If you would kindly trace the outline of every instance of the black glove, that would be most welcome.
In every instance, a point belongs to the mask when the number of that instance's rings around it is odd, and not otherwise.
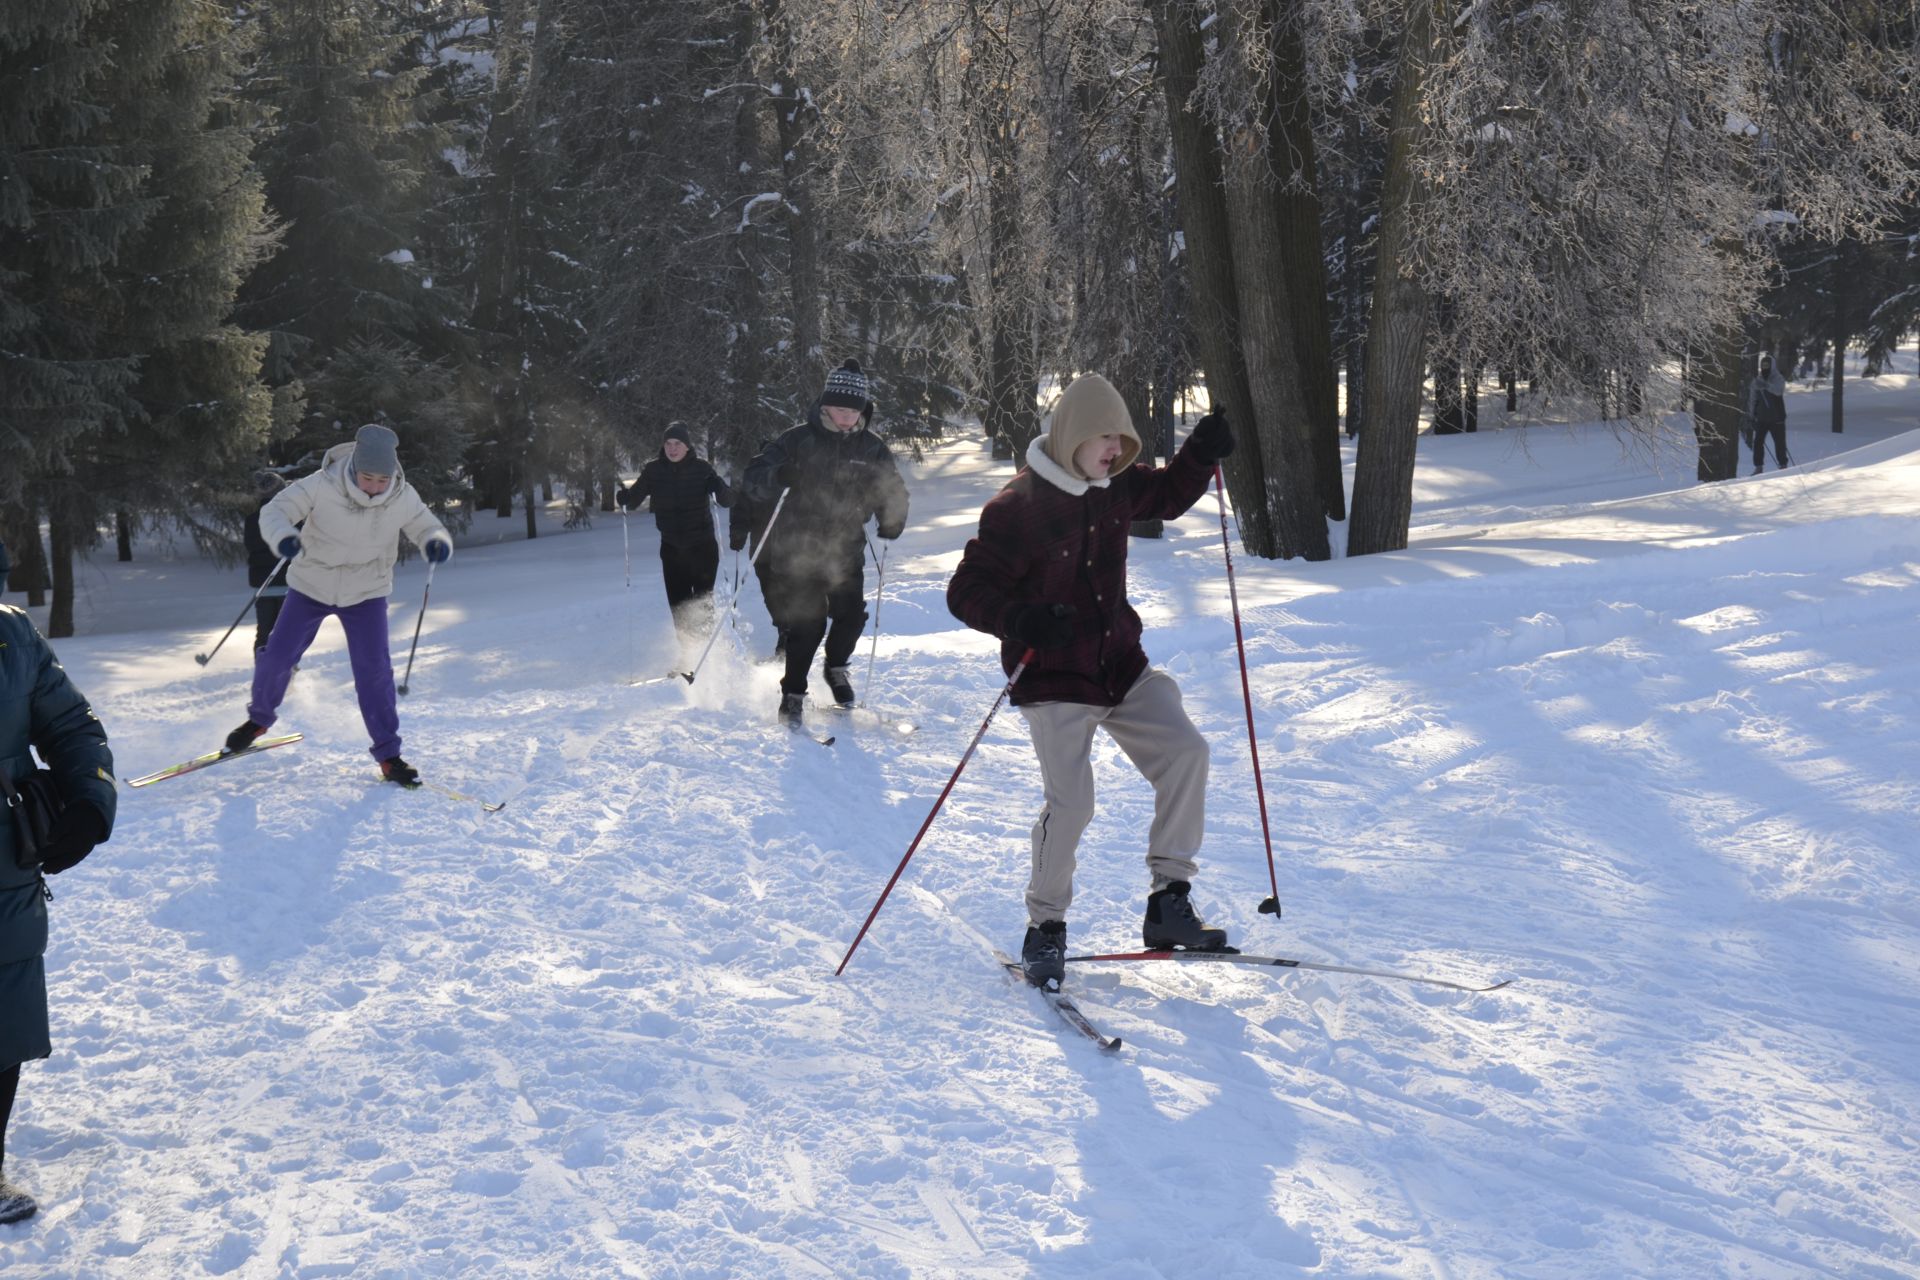
[[[729,534],[729,545],[730,549],[737,552],[745,548],[749,539],[750,531],[747,527],[743,526],[736,529],[730,527]]]
[[[800,470],[798,466],[792,463],[786,463],[779,468],[776,474],[776,490],[793,488],[800,481]]]
[[[301,541],[297,536],[289,535],[280,540],[276,547],[280,558],[289,560],[297,556],[301,548]]]
[[[98,810],[88,804],[76,803],[64,809],[54,821],[42,852],[42,868],[46,874],[55,875],[71,868],[87,857],[93,848],[108,835],[107,823]]]
[[[1030,603],[1016,606],[1008,620],[1007,634],[1017,642],[1037,650],[1046,650],[1064,647],[1072,643],[1078,631],[1075,621],[1076,611],[1071,605]]]
[[[895,524],[891,525],[881,525],[877,527],[876,532],[878,537],[884,540],[894,540],[900,537],[904,530],[904,524]]]
[[[1197,461],[1207,466],[1213,466],[1232,454],[1235,447],[1235,441],[1224,413],[1214,410],[1201,418],[1191,430],[1188,443]]]
[[[637,485],[618,488],[616,495],[616,502],[622,509],[629,510],[638,507],[642,500],[636,493]]]

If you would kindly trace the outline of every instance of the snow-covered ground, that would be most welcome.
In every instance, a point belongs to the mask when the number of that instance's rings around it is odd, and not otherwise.
[[[917,717],[912,737],[855,719],[829,749],[775,731],[766,621],[754,590],[697,684],[626,685],[674,661],[647,519],[633,521],[630,591],[619,519],[526,543],[489,514],[435,581],[403,720],[407,755],[438,781],[510,803],[500,814],[375,784],[337,630],[322,634],[283,713],[304,744],[123,795],[115,839],[53,887],[55,1057],[26,1067],[6,1167],[44,1203],[38,1220],[0,1230],[5,1277],[986,1277],[1910,1277],[1920,1274],[1920,631],[1920,386],[1906,373],[1849,387],[1849,433],[1827,433],[1821,391],[1792,394],[1794,471],[1697,487],[1686,446],[1628,447],[1593,426],[1422,439],[1413,545],[1404,553],[1310,565],[1235,558],[1284,919],[1256,914],[1269,889],[1213,498],[1131,557],[1148,644],[1216,749],[1209,838],[1196,900],[1248,950],[1513,985],[1484,996],[1340,975],[1149,966],[1075,970],[1068,983],[1126,1049],[1104,1057],[993,969],[982,940],[1015,949],[1036,775],[1017,713],[999,716],[845,976],[831,972],[999,690],[992,640],[951,622],[942,590],[979,507],[1008,473],[967,442],[910,467],[914,519],[891,555],[871,701]],[[99,558],[82,571],[81,636],[56,646],[108,726],[124,777],[206,749],[244,715],[245,632],[204,669],[194,665],[246,597],[243,575],[149,544],[131,566]],[[1072,927],[1076,949],[1137,943],[1149,793],[1104,737],[1096,745],[1102,812],[1087,836]],[[402,660],[426,577],[418,560],[401,570],[392,617]]]

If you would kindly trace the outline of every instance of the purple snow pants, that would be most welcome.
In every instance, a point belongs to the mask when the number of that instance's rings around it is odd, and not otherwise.
[[[398,755],[401,745],[389,642],[387,597],[378,597],[344,608],[325,605],[291,587],[265,648],[258,652],[247,718],[266,728],[274,723],[296,664],[312,643],[324,618],[337,615],[345,632],[359,708],[372,744],[369,752],[378,761]]]

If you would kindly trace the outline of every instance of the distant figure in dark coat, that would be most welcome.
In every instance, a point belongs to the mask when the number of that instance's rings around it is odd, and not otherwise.
[[[0,1223],[22,1221],[38,1210],[34,1199],[6,1176],[4,1138],[25,1061],[51,1056],[51,1039],[44,955],[50,929],[44,875],[56,875],[73,867],[110,836],[116,812],[113,763],[104,729],[23,610],[0,604],[0,768],[10,780],[22,780],[37,767],[28,749],[36,750],[49,769],[64,806],[53,825],[37,865],[21,866],[13,822],[0,810]],[[0,547],[0,573],[4,573],[5,551]]]
[[[737,553],[745,551],[749,558],[775,631],[774,660],[784,660],[786,645],[786,630],[780,619],[772,615],[773,602],[778,596],[773,584],[774,561],[764,555],[756,555],[768,534],[773,507],[756,501],[743,484],[735,496],[729,519],[729,547]],[[774,441],[768,440],[761,444],[761,453]],[[760,458],[757,453],[749,465]]]
[[[256,499],[244,523],[243,537],[248,557],[248,586],[258,589],[274,574],[272,583],[259,592],[255,600],[256,638],[253,647],[256,654],[264,649],[283,605],[287,590],[284,574],[274,575],[280,558],[260,533],[260,511],[285,487],[284,479],[270,469],[254,473]]]
[[[719,557],[709,499],[725,509],[733,502],[732,490],[711,464],[693,452],[688,427],[676,421],[667,427],[659,455],[644,466],[635,481],[617,494],[619,505],[630,510],[649,500],[659,533],[661,566],[668,603],[683,643],[703,637],[712,623],[712,595]]]
[[[1771,356],[1762,356],[1758,372],[1749,385],[1748,418],[1752,425],[1752,440],[1754,475],[1762,473],[1767,438],[1771,435],[1777,464],[1781,469],[1791,465],[1787,451],[1785,430],[1786,412],[1784,401],[1785,380],[1776,370]]]

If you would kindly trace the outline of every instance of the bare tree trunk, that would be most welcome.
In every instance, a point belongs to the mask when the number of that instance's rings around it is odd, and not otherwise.
[[[1834,369],[1831,394],[1830,427],[1833,434],[1843,433],[1844,418],[1845,354],[1850,335],[1847,331],[1847,313],[1851,298],[1855,254],[1851,252],[1854,241],[1849,237],[1836,246],[1835,269],[1832,273],[1833,349]]]
[[[1280,140],[1278,71],[1269,58],[1270,79],[1256,119],[1241,122],[1238,135],[1227,138],[1228,160],[1224,167],[1227,218],[1239,310],[1241,347],[1255,414],[1253,430],[1240,433],[1258,448],[1235,452],[1235,464],[1260,469],[1259,482],[1273,522],[1277,557],[1319,560],[1331,557],[1312,437],[1312,417],[1302,382],[1282,228],[1283,220],[1272,155]],[[1238,44],[1271,38],[1271,16],[1263,0],[1231,0],[1223,39]]]
[[[48,639],[70,638],[74,633],[74,531],[72,527],[71,504],[58,495],[50,496],[48,504],[52,586],[53,591],[47,629]]]
[[[1365,372],[1367,365],[1367,341],[1363,331],[1357,331],[1348,341],[1346,353],[1345,414],[1346,435],[1350,438],[1358,437],[1365,422]]]
[[[788,277],[792,310],[793,376],[802,396],[808,396],[823,383],[831,362],[823,348],[823,291],[819,264],[818,233],[812,189],[815,110],[795,66],[795,40],[786,15],[785,0],[765,0],[765,13],[770,40],[778,61],[775,71],[782,92],[771,97],[785,182],[784,206],[789,238]]]
[[[26,593],[29,607],[39,607],[45,604],[48,569],[39,529],[37,504],[30,490],[22,494],[21,503],[8,512],[12,518],[6,539],[13,562],[13,567],[8,585],[11,590]]]
[[[117,560],[122,563],[131,562],[133,557],[132,552],[131,518],[129,512],[123,508],[116,511],[115,519],[116,533],[116,552]]]
[[[1280,239],[1294,338],[1294,347],[1307,413],[1307,435],[1312,448],[1315,480],[1326,520],[1345,520],[1346,504],[1341,458],[1338,395],[1329,308],[1315,145],[1306,87],[1307,70],[1296,2],[1267,6],[1274,41],[1275,132],[1268,145],[1279,184]]]
[[[1447,31],[1452,19],[1451,0],[1407,0],[1394,90],[1391,101],[1387,166],[1383,180],[1367,376],[1368,423],[1358,448],[1352,519],[1349,526],[1348,555],[1404,549],[1411,520],[1412,487],[1430,300],[1415,257],[1413,230],[1424,203],[1426,185],[1416,167],[1416,137],[1421,126],[1420,104],[1428,70],[1437,59],[1435,31]]]
[[[1007,33],[991,31],[976,13],[976,52],[980,73],[971,83],[968,106],[983,142],[988,180],[988,286],[987,317],[988,357],[985,424],[989,436],[1018,462],[1039,431],[1038,376],[1034,346],[1034,291],[1024,271],[1026,253],[1019,165],[1019,127],[1011,80],[1012,51],[1007,47]]]
[[[1155,25],[1176,173],[1176,188],[1192,293],[1192,321],[1211,403],[1225,412],[1241,437],[1249,436],[1257,421],[1240,346],[1240,320],[1220,161],[1211,126],[1190,103],[1204,58],[1200,17],[1190,0],[1149,0]],[[1246,458],[1255,451],[1244,448],[1227,461],[1225,474],[1247,551],[1270,558],[1277,554],[1278,538],[1265,502],[1262,467]]]
[[[1704,482],[1732,479],[1738,475],[1740,437],[1739,426],[1744,406],[1744,387],[1748,362],[1744,359],[1745,343],[1738,325],[1726,325],[1714,346],[1695,355],[1700,377],[1692,416],[1698,451],[1697,480]]]
[[[1850,337],[1843,333],[1836,333],[1833,340],[1834,368],[1830,401],[1830,431],[1836,434],[1843,433],[1844,423],[1844,406],[1846,377],[1845,368],[1845,350]]]

